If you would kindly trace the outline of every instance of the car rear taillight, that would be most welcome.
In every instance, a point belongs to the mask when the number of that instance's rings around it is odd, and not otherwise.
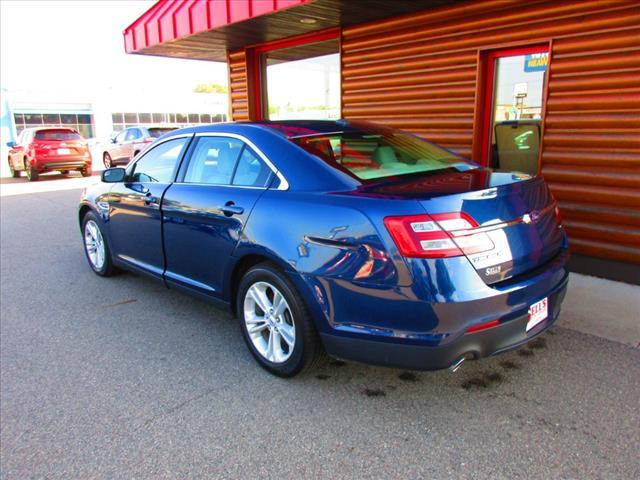
[[[37,142],[38,141],[34,141],[31,145],[34,150],[36,155],[49,153],[51,147],[49,144]]]
[[[439,214],[385,217],[384,223],[402,255],[406,257],[435,258],[451,257],[491,250],[495,246],[486,233],[473,231],[478,225],[476,221],[467,214],[460,212]]]

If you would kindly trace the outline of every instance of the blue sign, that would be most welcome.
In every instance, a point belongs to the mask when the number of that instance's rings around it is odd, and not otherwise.
[[[548,53],[540,53],[536,54],[526,55],[524,61],[524,72],[532,72],[545,71],[548,65],[549,57]]]

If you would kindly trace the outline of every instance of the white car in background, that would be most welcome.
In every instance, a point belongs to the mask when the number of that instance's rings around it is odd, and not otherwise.
[[[105,168],[110,168],[114,166],[126,164],[140,152],[144,149],[157,138],[171,131],[175,130],[175,127],[161,126],[137,126],[127,128],[110,138],[109,142],[103,146],[102,158]]]

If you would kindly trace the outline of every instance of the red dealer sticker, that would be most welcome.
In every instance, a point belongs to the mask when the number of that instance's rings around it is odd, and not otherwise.
[[[526,331],[528,331],[543,321],[548,317],[548,298],[545,298],[531,305],[528,312],[530,317],[526,326]]]

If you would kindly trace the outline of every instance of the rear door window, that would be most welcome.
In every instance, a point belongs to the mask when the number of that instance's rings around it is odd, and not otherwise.
[[[224,137],[212,136],[214,137],[200,137],[191,157],[184,179],[184,183],[198,183],[203,184],[226,185],[231,184],[237,161],[244,146],[243,142],[237,139]]]
[[[245,146],[239,159],[233,179],[232,184],[240,186],[266,187],[271,176],[271,170],[253,151],[250,147]]]

